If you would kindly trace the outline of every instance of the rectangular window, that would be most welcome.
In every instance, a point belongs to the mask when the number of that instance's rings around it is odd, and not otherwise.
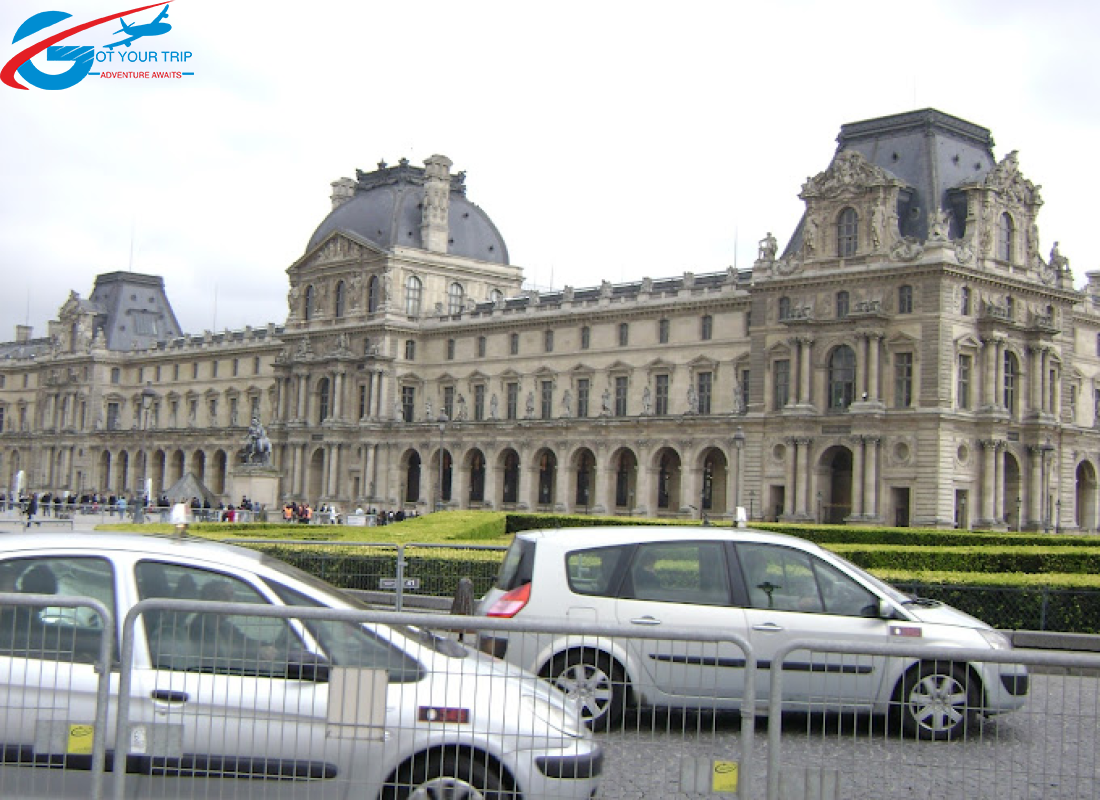
[[[910,314],[913,310],[913,290],[911,286],[907,285],[899,286],[898,303],[898,310],[899,314]]]
[[[544,350],[548,353],[553,352],[554,348],[554,330],[548,330],[544,332]]]
[[[659,322],[659,344],[668,344],[670,337],[670,321],[667,319],[661,319]]]
[[[159,383],[161,380],[161,367],[159,364],[155,369],[155,381]]]
[[[260,397],[256,396],[250,397],[250,418],[254,418],[259,419],[261,415],[260,412]]]
[[[405,359],[410,361],[415,360],[415,356],[416,344],[414,340],[405,340]]]
[[[217,421],[217,399],[210,399],[208,404],[209,422],[212,425],[216,425]]]
[[[415,407],[415,387],[409,386],[401,386],[402,410],[402,417],[403,421],[408,423],[414,421]]]
[[[615,416],[623,417],[627,415],[627,400],[628,380],[626,376],[616,377],[614,381],[615,395],[614,401],[615,403]]]
[[[774,361],[773,409],[779,410],[788,405],[790,401],[790,361],[786,359]]]
[[[219,363],[217,360],[213,360],[211,366],[211,378],[218,378],[218,373]]]
[[[362,384],[359,386],[358,399],[358,418],[362,419],[367,416],[367,388],[366,384]]]
[[[199,370],[199,366],[198,362],[192,362],[192,379],[198,379]]]
[[[620,323],[618,329],[618,342],[620,347],[626,347],[629,343],[629,323]]]
[[[110,378],[111,384],[119,384],[121,380],[121,372],[120,368],[115,367],[111,369]],[[25,373],[24,378],[24,388],[26,388],[28,383],[27,378],[28,377]]]
[[[713,333],[713,317],[710,315],[704,315],[701,319],[701,330],[700,332],[701,340],[708,341],[712,339]]]
[[[180,378],[180,365],[176,363],[173,367],[173,380],[178,381]]]
[[[454,360],[455,356],[455,339],[452,338],[447,340],[446,349],[446,360]]]
[[[0,407],[0,432],[3,432],[4,428],[4,421],[5,411],[4,407]]]
[[[138,380],[137,382],[139,385],[145,383],[145,371],[144,367],[138,367]]]
[[[260,372],[261,361],[260,357],[253,357],[253,374],[257,376]]]
[[[577,418],[585,418],[589,416],[590,381],[586,378],[580,378],[577,382]]]
[[[581,329],[581,334],[580,338],[581,342],[581,349],[586,350],[590,348],[590,328],[584,325]]]
[[[669,386],[670,376],[666,374],[655,375],[655,402],[654,411],[657,416],[666,416],[669,412]]]
[[[506,418],[510,420],[514,420],[518,419],[519,385],[518,383],[513,382],[506,385]]]
[[[746,310],[744,318],[744,335],[748,335],[750,332],[752,323],[751,310]]]
[[[518,333],[512,333],[510,336],[510,355],[519,355],[519,347],[520,339]]]
[[[120,405],[116,402],[108,402],[107,407],[106,426],[108,431],[120,430]]]
[[[895,407],[902,408],[912,407],[913,376],[913,353],[896,353],[895,358]]]
[[[1077,396],[1077,385],[1069,385],[1069,392],[1068,400],[1069,408],[1069,412],[1072,418],[1076,416]]]
[[[473,412],[475,421],[480,421],[484,420],[485,401],[486,389],[485,385],[479,384],[474,387],[474,407]]]
[[[442,410],[448,419],[454,419],[454,407],[455,391],[453,386],[446,386],[443,390],[443,406]]]
[[[486,349],[487,345],[485,336],[479,336],[477,340],[477,354],[479,358],[484,358],[486,355]]]
[[[713,373],[709,372],[700,372],[697,377],[698,413],[702,415],[707,415],[711,414]]]
[[[1057,413],[1056,402],[1057,376],[1057,371],[1052,368],[1049,372],[1048,388],[1047,409],[1049,413]],[[1012,409],[1014,406],[1008,404],[1007,400],[1011,391],[1014,399],[1014,377],[1010,383],[1010,376],[1006,369],[1005,384],[1006,407]]]
[[[239,359],[235,358],[232,361],[232,376],[236,378],[239,374]]]
[[[553,381],[546,380],[541,382],[540,387],[540,393],[541,419],[552,419],[553,393]]]
[[[971,405],[971,389],[972,357],[969,355],[960,355],[958,361],[957,390],[957,403],[959,408],[964,409],[969,409]]]
[[[740,389],[741,393],[741,412],[746,414],[749,402],[750,369],[744,369],[741,373]]]

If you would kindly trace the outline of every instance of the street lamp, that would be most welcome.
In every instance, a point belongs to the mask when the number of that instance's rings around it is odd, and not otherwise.
[[[1044,532],[1049,534],[1050,530],[1050,507],[1047,483],[1047,463],[1048,457],[1055,449],[1048,436],[1047,441],[1039,447],[1041,455],[1041,490],[1040,499],[1041,503],[1040,514],[1043,520]]]
[[[1021,512],[1022,498],[1018,495],[1016,499],[1016,523],[1017,533],[1021,532]]]
[[[142,458],[142,476],[138,492],[138,496],[134,504],[134,523],[139,524],[144,522],[144,510],[147,500],[145,493],[145,488],[149,473],[148,466],[148,449],[147,434],[149,410],[156,394],[148,380],[141,393],[142,422],[141,427],[141,442],[143,451]]]
[[[817,503],[818,509],[817,519],[820,524],[822,522],[823,500],[823,493],[819,490],[816,494]]]
[[[734,514],[736,523],[737,508],[741,507],[741,488],[743,477],[743,453],[746,437],[741,425],[737,426],[733,435],[733,442],[737,459],[735,476],[736,480],[734,503]]]
[[[1056,509],[1055,520],[1054,522],[1055,526],[1055,532],[1056,534],[1060,533],[1060,522],[1061,508],[1062,502],[1060,496],[1055,502]]]
[[[445,412],[441,411],[437,419],[440,437],[439,442],[438,467],[437,495],[438,499],[436,506],[436,511],[442,510],[443,501],[444,448],[444,436],[447,422],[450,420]]]

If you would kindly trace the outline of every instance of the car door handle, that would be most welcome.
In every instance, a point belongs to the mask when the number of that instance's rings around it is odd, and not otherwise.
[[[660,625],[661,621],[651,616],[647,616],[636,618],[630,620],[632,624],[652,626]]]
[[[181,703],[189,701],[189,694],[185,692],[180,691],[162,690],[158,689],[151,693],[152,698],[159,701]]]
[[[784,629],[781,625],[771,622],[757,624],[752,626],[752,629],[756,631],[767,632],[782,632]]]

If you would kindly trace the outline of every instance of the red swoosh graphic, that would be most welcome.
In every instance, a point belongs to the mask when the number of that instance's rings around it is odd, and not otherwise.
[[[19,84],[15,79],[16,72],[23,63],[49,47],[75,34],[105,22],[172,2],[172,0],[164,0],[152,4],[107,16],[70,28],[52,36],[26,49],[19,53],[6,63],[0,73],[0,81],[13,88],[28,91],[28,87]]]

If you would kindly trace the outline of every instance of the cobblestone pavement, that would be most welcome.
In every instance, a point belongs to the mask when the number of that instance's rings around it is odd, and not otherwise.
[[[902,739],[892,734],[885,719],[850,715],[788,714],[783,719],[782,768],[785,800],[834,796],[811,790],[817,782],[840,789],[835,796],[846,800],[898,798],[989,800],[1082,800],[1100,797],[1097,741],[1100,712],[1096,678],[1036,674],[1028,705],[1019,711],[986,720],[963,740],[952,742],[925,742]],[[686,759],[739,760],[741,725],[737,713],[683,713],[658,710],[633,714],[623,729],[599,735],[606,749],[605,772],[600,798],[684,798],[729,796],[683,791],[681,769]],[[765,798],[767,720],[756,719],[752,798]]]

